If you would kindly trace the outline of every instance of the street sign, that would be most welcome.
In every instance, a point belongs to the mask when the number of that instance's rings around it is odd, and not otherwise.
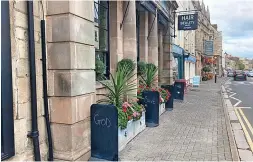
[[[198,27],[198,15],[196,12],[196,14],[180,15],[178,17],[178,30],[196,30]]]
[[[193,86],[199,86],[200,84],[200,76],[194,76],[193,79]]]
[[[208,55],[213,55],[213,41],[211,40],[206,40],[204,43],[205,53],[203,54]]]

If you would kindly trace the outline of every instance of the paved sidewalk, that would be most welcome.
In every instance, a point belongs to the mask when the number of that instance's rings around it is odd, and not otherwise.
[[[183,103],[177,102],[174,105],[174,110],[170,112],[165,112],[160,118],[160,125],[155,128],[147,128],[127,145],[125,149],[120,152],[120,160],[137,161],[156,161],[160,160],[189,161],[197,160],[216,161],[232,160],[226,125],[225,121],[225,117],[220,94],[220,84],[214,84],[213,81],[203,82],[199,88],[192,88],[187,94]],[[219,79],[219,82],[225,80]]]

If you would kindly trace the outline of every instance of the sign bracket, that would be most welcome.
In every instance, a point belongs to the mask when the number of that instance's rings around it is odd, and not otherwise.
[[[156,9],[156,14],[152,22],[152,24],[148,34],[147,39],[148,39],[152,30],[153,30],[154,22],[157,17],[157,7]]]
[[[125,11],[123,17],[123,19],[120,25],[120,30],[122,27],[124,22],[128,9],[130,1],[128,1]]]

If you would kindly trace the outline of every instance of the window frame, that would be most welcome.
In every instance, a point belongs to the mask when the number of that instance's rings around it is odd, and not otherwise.
[[[10,158],[15,155],[14,134],[14,128],[13,107],[13,94],[12,75],[11,48],[10,28],[9,11],[9,1],[1,1],[1,22],[3,26],[2,25],[1,32],[2,32],[1,39],[6,41],[1,41],[1,46],[6,48],[1,48],[1,104],[1,160],[5,160]]]
[[[107,79],[111,78],[110,77],[110,25],[109,21],[110,23],[109,11],[110,13],[109,8],[109,3],[111,2],[107,1],[103,1],[103,2],[107,2],[107,5],[101,4],[101,0],[96,0],[98,1],[94,1],[94,11],[96,12],[98,17],[96,18],[95,16],[96,14],[94,14],[94,22],[98,24],[97,26],[95,25],[99,30],[102,29],[106,31],[107,35],[107,51],[103,51],[96,48],[95,49],[95,56],[96,58],[96,54],[99,50],[99,52],[103,53],[105,59],[104,64],[105,62],[106,69],[105,74],[104,74]],[[96,5],[104,8],[107,9],[107,21],[106,19],[107,23],[107,29],[103,27],[100,27],[99,16],[99,12],[97,7],[96,6]],[[98,42],[99,40],[99,38],[100,34],[98,37]]]

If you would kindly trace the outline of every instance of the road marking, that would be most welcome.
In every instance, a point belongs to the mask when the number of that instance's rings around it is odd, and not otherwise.
[[[230,97],[231,97],[235,95],[237,93],[232,92],[230,93],[234,93],[229,96]]]
[[[238,102],[233,106],[235,107],[241,103],[242,101],[238,99]]]
[[[231,98],[237,101],[237,103],[233,105],[235,107],[239,105],[242,101],[234,97],[233,96],[237,93],[231,92],[234,93],[230,95],[229,98]]]
[[[246,138],[251,149],[252,152],[253,150],[253,144],[248,131],[247,130],[240,116],[240,114],[239,114],[237,109],[235,109],[235,112],[241,125],[244,132]]]
[[[251,107],[234,107],[237,109],[251,109]]]
[[[250,123],[245,115],[241,109],[239,109],[239,111],[241,114],[249,129],[252,135],[253,135],[253,129]]]

